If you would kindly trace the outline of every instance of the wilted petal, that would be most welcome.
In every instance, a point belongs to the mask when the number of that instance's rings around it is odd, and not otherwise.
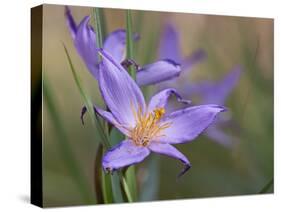
[[[181,171],[180,175],[182,175],[191,167],[190,163],[186,157],[179,151],[174,147],[172,145],[165,143],[154,142],[156,141],[152,142],[151,143],[148,147],[150,150],[156,153],[162,154],[175,158],[179,160],[184,164],[185,168]]]
[[[111,35],[108,35],[104,43],[104,50],[108,52],[116,61],[121,63],[125,58],[126,54],[126,31],[122,29],[118,29],[110,34]]]
[[[79,54],[83,60],[87,67],[96,79],[98,79],[98,67],[97,69],[98,62],[98,54],[96,43],[96,37],[95,33],[93,29],[89,24],[90,17],[86,16],[81,22],[78,27],[76,35],[74,40],[74,44]]]
[[[135,113],[139,110],[144,112],[146,107],[144,98],[140,89],[135,82],[129,75],[125,69],[106,52],[101,49],[100,53],[103,59],[100,68],[100,73],[99,84],[102,95],[106,103],[113,115],[118,121],[122,125],[134,127],[136,122],[135,117]]]
[[[218,114],[219,113],[225,111],[225,108],[217,105],[203,105],[197,106],[189,107],[185,109],[176,111],[164,117],[162,121],[165,122],[170,123],[170,127],[166,128],[162,133],[164,136],[157,138],[162,142],[174,144],[193,140],[201,133],[211,124],[212,124]]]
[[[114,147],[105,154],[102,161],[102,165],[105,171],[112,171],[128,166],[138,163],[144,160],[150,153],[149,149],[144,147],[137,146],[130,140],[125,140],[121,142],[121,143]]]
[[[148,106],[148,111],[152,111],[156,108],[165,108],[165,107],[167,103],[169,98],[172,94],[176,97],[178,102],[182,102],[183,103],[188,104],[191,102],[187,100],[184,100],[176,90],[172,88],[167,88],[169,89],[165,89],[159,92],[153,96],[152,96]]]
[[[164,29],[161,35],[160,41],[159,56],[160,59],[169,59],[173,60],[178,63],[181,63],[182,58],[181,56],[179,42],[178,33],[174,27],[170,24],[166,24],[164,27]]]
[[[137,84],[142,86],[145,85],[153,84],[172,79],[173,78],[179,76],[181,69],[180,65],[171,60],[165,59],[167,60],[161,60],[151,64],[145,66],[139,70],[138,71],[136,77]]]
[[[131,126],[126,126],[122,125],[119,123],[118,122],[112,114],[113,113],[111,113],[107,111],[105,111],[96,107],[94,108],[96,112],[108,122],[114,126],[121,132],[126,135],[128,135],[128,128]]]
[[[67,24],[72,38],[74,41],[77,31],[77,27],[74,19],[68,6],[66,6],[65,9],[65,13]]]
[[[182,66],[182,70],[186,72],[189,72],[194,65],[200,62],[206,58],[206,56],[207,56],[205,51],[201,49],[197,49],[199,50],[194,51],[191,55],[184,59],[183,60],[181,64]]]

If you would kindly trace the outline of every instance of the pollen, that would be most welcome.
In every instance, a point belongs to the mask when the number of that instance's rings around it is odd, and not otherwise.
[[[130,139],[132,139],[137,146],[147,146],[150,142],[151,140],[156,138],[159,137],[164,136],[161,132],[170,126],[170,123],[160,122],[161,118],[165,115],[165,109],[163,108],[156,108],[151,112],[147,113],[143,113],[141,109],[138,109],[138,111],[133,110],[135,119],[136,121],[136,126],[130,130]]]

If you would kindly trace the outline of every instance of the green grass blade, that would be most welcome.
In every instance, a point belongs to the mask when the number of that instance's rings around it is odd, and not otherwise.
[[[83,88],[81,80],[74,67],[72,62],[68,51],[64,44],[63,46],[70,66],[70,68],[76,84],[84,102],[88,112],[89,112],[93,125],[94,126],[96,127],[99,134],[100,139],[105,146],[106,148],[110,148],[110,143],[107,136],[106,135],[99,121],[97,121],[93,107],[93,105],[90,99]]]
[[[103,42],[106,38],[107,32],[107,25],[105,17],[104,11],[101,7],[99,10],[100,11],[99,16],[100,14],[100,25],[103,27],[101,27]]]
[[[138,197],[136,178],[136,171],[135,166],[132,166],[128,167],[128,168],[125,173],[125,176],[128,187],[130,190],[131,197],[133,201],[136,201]]]
[[[122,191],[120,185],[120,181],[119,177],[117,173],[113,173],[112,178],[112,186],[113,194],[115,202],[119,203],[124,202],[123,196],[122,195]],[[111,144],[116,145],[120,142],[125,139],[125,136],[119,132],[116,128],[112,128],[110,132],[110,138]]]
[[[94,178],[95,190],[96,194],[97,204],[101,204],[105,203],[104,199],[103,190],[102,169],[101,165],[102,161],[103,148],[102,144],[99,144],[96,154],[95,158],[94,167]]]
[[[99,132],[99,136],[102,141],[102,143],[106,149],[109,149],[111,145],[110,146],[109,138],[107,134],[108,131],[103,128],[102,124],[94,111],[93,106],[90,100],[90,99],[84,90],[81,80],[78,75],[74,67],[70,57],[68,51],[64,45],[65,52],[72,72],[75,81],[81,95],[87,108],[87,110],[90,114],[91,119],[94,127],[95,126],[96,127],[98,132]],[[106,175],[102,170],[102,181],[104,198],[104,202],[107,203],[111,203],[113,202],[112,191],[111,186],[112,188],[110,175]]]
[[[43,87],[44,97],[44,102],[46,105],[49,112],[50,116],[53,121],[54,127],[57,131],[58,137],[57,141],[59,151],[62,158],[65,164],[77,187],[84,199],[86,204],[91,204],[95,203],[93,195],[89,185],[87,185],[86,177],[85,176],[80,168],[81,167],[74,155],[69,144],[69,140],[66,132],[63,126],[63,122],[60,118],[60,115],[55,105],[56,99],[55,101],[53,93],[48,83],[48,80],[44,77]]]
[[[132,21],[131,12],[132,11],[128,10],[126,12],[126,55],[127,59],[134,59],[134,51],[133,42],[134,44],[133,36],[133,32]],[[136,79],[136,73],[133,66],[130,66],[129,68],[129,72],[132,78],[135,79]]]
[[[102,15],[103,14],[100,8],[94,8],[93,11],[95,21],[94,22],[95,30],[96,34],[96,38],[97,46],[98,48],[102,48],[103,44],[104,33],[102,25],[101,26],[103,18]]]
[[[131,12],[132,11],[128,10],[126,12],[126,55],[127,59],[134,59],[134,47],[133,30],[132,19]],[[128,187],[123,189],[125,189],[125,193],[128,194],[128,191],[126,191],[127,188],[130,192],[130,198],[132,201],[137,199],[137,187],[136,180],[135,167],[133,166],[128,168],[125,174],[125,179],[121,179],[126,183],[122,183],[124,184],[122,185]],[[136,71],[133,66],[130,66],[128,70],[131,76],[135,81],[136,78]]]
[[[105,174],[105,172],[102,172],[102,182],[103,192],[104,202],[107,203],[113,203],[114,201],[112,187],[111,175],[109,174]]]
[[[120,172],[119,171],[119,176],[122,187],[128,201],[128,202],[132,202],[134,201],[129,187],[125,176]]]

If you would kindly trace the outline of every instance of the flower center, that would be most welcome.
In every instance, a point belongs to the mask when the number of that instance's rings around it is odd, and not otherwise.
[[[165,112],[165,108],[157,108],[153,110],[153,112],[143,114],[140,108],[137,113],[134,110],[134,114],[136,121],[136,126],[132,129],[130,131],[130,136],[129,136],[134,142],[137,146],[147,146],[152,139],[158,137],[165,136],[162,134],[161,136],[160,132],[170,126],[170,123],[166,123],[158,121],[164,116]]]

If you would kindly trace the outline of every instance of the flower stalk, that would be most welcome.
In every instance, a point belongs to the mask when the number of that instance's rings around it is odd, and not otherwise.
[[[133,35],[132,21],[131,12],[132,11],[128,10],[126,12],[126,58],[130,60],[132,60],[134,58],[134,54],[133,43],[134,42]],[[136,80],[136,69],[135,71],[134,67],[130,66],[129,68],[128,66],[129,73],[131,77],[135,80]]]

